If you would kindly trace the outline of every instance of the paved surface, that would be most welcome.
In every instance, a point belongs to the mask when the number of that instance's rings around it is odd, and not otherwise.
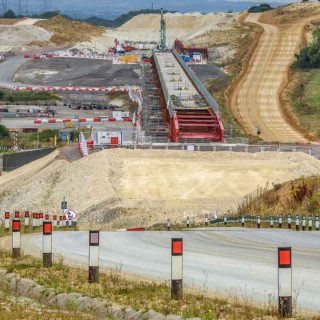
[[[320,293],[319,289],[320,273],[320,249],[319,245],[320,232],[297,232],[286,230],[221,228],[207,231],[167,232],[101,232],[100,264],[102,268],[122,266],[122,271],[154,279],[170,280],[170,237],[183,237],[185,249],[184,260],[184,275],[186,283],[194,287],[201,289],[207,288],[211,291],[217,291],[228,295],[237,294],[246,299],[252,299],[261,302],[276,301],[277,289],[277,246],[293,246],[293,282],[294,298],[297,302],[299,307],[306,310],[320,311]],[[61,254],[65,260],[75,264],[87,265],[88,257],[88,232],[67,232],[65,233],[55,233],[53,239],[53,247],[56,255]],[[41,242],[41,235],[28,235],[22,237],[22,247],[25,252],[35,255],[40,255]],[[10,247],[11,239],[7,237],[1,241],[1,246]]]
[[[282,111],[280,103],[280,95],[288,80],[288,70],[302,41],[304,28],[306,24],[311,18],[303,20],[295,21],[295,23],[286,25],[281,30],[276,26],[259,22],[260,14],[250,14],[247,18],[247,22],[255,23],[263,27],[264,31],[259,41],[258,45],[250,62],[246,73],[235,89],[232,99],[233,108],[238,119],[244,127],[246,132],[252,135],[256,135],[256,129],[260,128],[262,131],[261,137],[266,141],[276,141],[290,143],[300,142],[304,143],[308,141],[300,132],[289,123]]]

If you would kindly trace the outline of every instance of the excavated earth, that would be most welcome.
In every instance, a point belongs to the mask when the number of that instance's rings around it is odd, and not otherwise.
[[[60,155],[58,150],[43,158],[2,176],[0,180],[0,205],[3,210],[27,210],[52,214],[59,214],[61,201],[65,195],[70,208],[79,210],[79,221],[82,226],[91,225],[107,228],[122,228],[139,225],[147,226],[163,222],[168,218],[181,223],[186,216],[201,217],[205,214],[224,213],[229,209],[234,209],[237,203],[246,195],[255,191],[257,187],[263,187],[267,184],[278,183],[303,176],[318,174],[320,169],[320,162],[311,156],[299,153],[260,153],[256,154],[221,152],[199,152],[152,150],[129,150],[114,149],[101,151],[75,161]]]

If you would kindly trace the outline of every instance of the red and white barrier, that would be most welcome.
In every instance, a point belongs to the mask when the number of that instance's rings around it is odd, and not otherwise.
[[[278,250],[278,287],[279,315],[282,317],[292,317],[292,258],[291,247],[279,247]]]
[[[44,221],[43,226],[43,263],[44,267],[52,267],[52,222],[50,221]]]
[[[171,295],[172,299],[181,299],[183,294],[183,239],[181,238],[172,238],[171,253]]]
[[[118,119],[110,117],[96,117],[94,118],[81,118],[75,119],[65,118],[61,119],[51,118],[39,118],[34,120],[34,124],[47,124],[66,123],[70,122],[75,123],[86,123],[105,122],[132,122],[132,119],[127,117],[126,118]]]
[[[87,142],[85,138],[83,133],[81,132],[80,131],[79,138],[79,147],[81,152],[84,158],[85,157],[89,155],[89,152]]]
[[[12,224],[12,257],[15,258],[19,258],[21,253],[21,244],[20,223],[20,219],[13,219]]]
[[[99,241],[100,235],[99,231],[89,231],[89,274],[88,279],[89,283],[95,283],[99,282]]]

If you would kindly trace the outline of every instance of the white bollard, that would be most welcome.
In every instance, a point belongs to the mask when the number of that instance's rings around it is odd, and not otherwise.
[[[205,226],[208,226],[208,214],[206,214],[205,217]]]
[[[39,213],[39,226],[42,226],[43,224],[43,219],[44,221],[43,217],[43,213]]]
[[[273,228],[274,226],[274,219],[272,215],[270,218],[270,228]]]
[[[299,231],[300,225],[300,218],[297,214],[296,217],[296,221],[295,219],[296,227],[296,231]]]
[[[309,215],[308,223],[309,231],[312,231],[313,227],[313,224],[312,215]]]
[[[10,214],[9,212],[5,212],[5,231],[8,232],[10,228]]]
[[[33,229],[35,229],[37,225],[37,214],[35,213],[33,213],[32,226]]]
[[[280,228],[282,228],[283,220],[283,218],[281,214],[280,213],[278,221],[279,227]]]
[[[302,219],[302,230],[305,231],[306,229],[306,216],[303,216]]]
[[[187,228],[191,227],[190,226],[190,219],[188,215],[187,220]]]
[[[57,227],[57,215],[53,215],[53,227]]]
[[[29,225],[30,214],[29,211],[25,211],[24,226],[26,227],[30,226]]]
[[[292,221],[291,214],[288,214],[288,229],[292,229]]]
[[[317,215],[315,219],[315,225],[316,231],[319,231],[319,216]]]
[[[168,217],[167,222],[167,229],[169,232],[170,229],[170,225],[171,227],[170,223],[170,219]]]
[[[260,228],[261,223],[261,219],[260,216],[257,216],[257,228]]]
[[[181,238],[172,238],[171,251],[171,298],[174,299],[181,299],[183,295],[183,239]]]
[[[227,217],[228,216],[224,215],[224,225],[227,225],[228,219],[227,221]]]
[[[52,222],[50,221],[44,221],[43,226],[43,263],[44,267],[52,267]]]
[[[14,219],[12,222],[12,257],[15,258],[19,258],[21,253],[21,243],[20,224],[20,220],[18,219]]]
[[[95,283],[99,282],[99,241],[100,235],[99,231],[89,231],[89,280],[88,278],[89,283]]]
[[[278,250],[278,305],[279,307],[278,312],[281,317],[292,317],[292,260],[291,247],[279,247]]]
[[[242,227],[246,226],[245,225],[245,217],[246,216],[242,215],[241,220]]]

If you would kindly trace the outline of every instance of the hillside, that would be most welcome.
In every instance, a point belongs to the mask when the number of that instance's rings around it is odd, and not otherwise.
[[[304,143],[316,140],[314,136],[303,130],[295,120],[290,111],[284,104],[282,94],[285,87],[288,83],[288,75],[289,69],[295,59],[295,55],[303,43],[307,25],[312,21],[320,18],[320,3],[302,3],[285,6],[268,12],[249,14],[246,21],[263,27],[263,32],[248,64],[244,68],[232,93],[231,106],[235,115],[248,135],[257,135],[257,127],[261,130],[261,138],[266,141],[288,142],[295,143],[299,142]]]
[[[244,201],[239,204],[238,211],[239,214],[251,214],[255,215],[258,213],[262,215],[270,215],[294,213],[301,214],[319,214],[320,198],[320,176],[314,176],[312,177],[304,177],[281,184],[268,185],[264,188],[260,188],[253,193],[245,197]]]

